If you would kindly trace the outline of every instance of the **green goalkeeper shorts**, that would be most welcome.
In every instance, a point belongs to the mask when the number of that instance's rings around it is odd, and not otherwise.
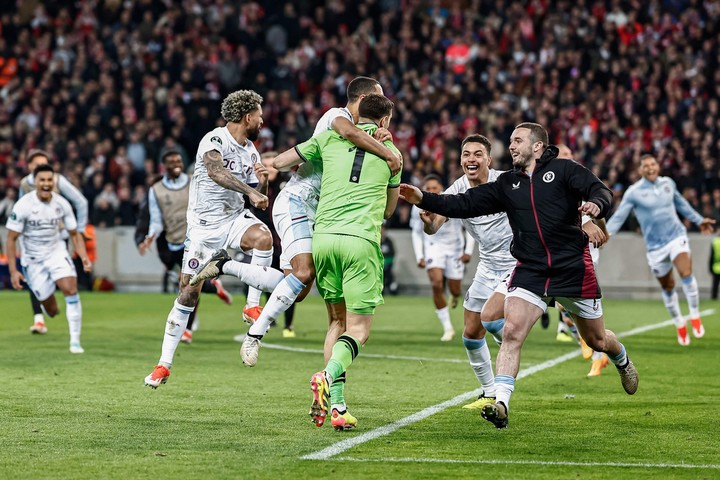
[[[382,295],[383,283],[383,257],[379,245],[362,238],[348,235],[324,234],[314,234],[312,245],[312,252],[317,276],[316,283],[319,291],[327,303],[338,303],[344,299],[349,312],[364,315],[374,314],[375,307],[384,303]]]

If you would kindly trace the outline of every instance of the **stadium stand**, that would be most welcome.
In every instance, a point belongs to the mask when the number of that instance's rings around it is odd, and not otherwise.
[[[218,122],[219,103],[229,91],[250,87],[263,95],[265,125],[258,143],[259,151],[282,150],[308,137],[318,118],[330,107],[343,104],[346,83],[358,74],[376,77],[396,106],[392,132],[405,159],[404,180],[417,183],[426,173],[436,173],[448,183],[460,175],[458,155],[460,139],[476,131],[491,137],[498,166],[509,166],[506,142],[514,125],[528,119],[549,126],[552,142],[569,144],[580,162],[595,171],[618,195],[638,177],[633,163],[647,150],[656,153],[666,175],[673,177],[682,193],[702,215],[720,219],[720,178],[718,174],[720,115],[720,3],[695,0],[608,1],[404,0],[251,1],[85,0],[74,2],[29,0],[5,3],[0,16],[0,199],[11,198],[26,169],[24,153],[37,146],[53,153],[55,166],[86,194],[91,206],[91,220],[100,227],[132,223],[150,181],[158,172],[160,150],[173,145],[182,149],[189,167],[200,136]],[[407,225],[409,209],[403,206],[389,224],[394,227]]]

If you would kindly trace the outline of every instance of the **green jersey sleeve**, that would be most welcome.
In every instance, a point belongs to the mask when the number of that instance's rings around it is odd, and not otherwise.
[[[402,168],[396,175],[391,177],[388,183],[388,187],[392,188],[399,187],[401,182]],[[392,150],[395,154],[400,154],[399,150],[395,146],[392,142],[388,140],[385,143],[386,146]]]
[[[317,137],[312,137],[304,142],[297,145],[295,149],[298,154],[304,161],[309,162],[314,161],[321,160],[320,144]]]

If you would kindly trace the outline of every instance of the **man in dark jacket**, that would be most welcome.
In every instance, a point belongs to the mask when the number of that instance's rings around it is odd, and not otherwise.
[[[505,325],[502,344],[496,362],[496,401],[483,407],[482,416],[499,428],[507,428],[509,401],[519,368],[521,348],[531,328],[552,301],[556,299],[571,313],[584,340],[594,350],[606,353],[618,369],[623,387],[628,394],[634,394],[638,384],[637,371],[613,332],[605,329],[602,311],[600,287],[597,282],[588,246],[588,238],[581,228],[581,214],[603,219],[609,210],[612,193],[593,173],[571,160],[557,158],[558,148],[548,145],[548,132],[539,124],[526,122],[517,126],[512,134],[509,148],[515,168],[499,177],[496,181],[476,187],[457,195],[438,195],[425,192],[405,183],[400,186],[401,197],[425,210],[453,218],[466,218],[506,212],[514,235],[511,252],[518,261],[508,285],[505,307]]]

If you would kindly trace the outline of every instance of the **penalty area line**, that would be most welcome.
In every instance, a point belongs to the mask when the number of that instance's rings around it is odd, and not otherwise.
[[[389,434],[403,427],[413,424],[449,408],[475,398],[482,393],[482,387],[472,391],[464,393],[446,401],[429,407],[392,423],[379,427],[364,433],[341,441],[315,452],[301,456],[300,459],[307,460],[327,460],[340,454],[356,446]],[[581,348],[555,358],[527,368],[520,370],[516,378],[518,380],[550,368],[581,355]],[[672,319],[658,323],[647,325],[617,334],[618,338],[626,337],[665,327],[673,324]],[[714,313],[716,309],[708,309],[699,313],[703,315],[709,315]]]
[[[689,469],[720,469],[720,465],[714,464],[656,463],[636,463],[614,462],[590,462],[556,461],[526,460],[478,459],[437,459],[397,458],[393,457],[381,458],[336,457],[335,460],[342,461],[367,462],[422,463],[461,464],[509,465],[565,466],[590,467],[644,468],[651,468],[668,469],[672,468]]]

